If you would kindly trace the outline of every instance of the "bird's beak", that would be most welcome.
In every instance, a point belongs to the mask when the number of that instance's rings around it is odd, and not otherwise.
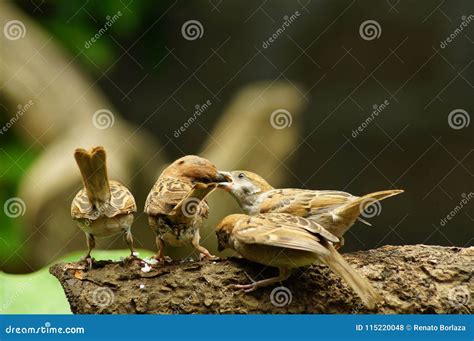
[[[216,179],[218,183],[223,183],[232,182],[232,177],[230,172],[222,171],[218,171],[217,174]]]
[[[223,189],[227,191],[230,191],[232,184],[232,176],[230,172],[223,171],[219,171],[218,173],[218,177],[219,175],[221,176],[223,180],[218,182],[218,188]]]

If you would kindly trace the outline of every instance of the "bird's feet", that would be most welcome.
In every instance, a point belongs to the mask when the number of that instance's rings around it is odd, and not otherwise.
[[[258,286],[259,282],[255,281],[248,273],[244,271],[244,272],[246,276],[250,281],[252,283],[246,284],[237,284],[233,285],[233,288],[237,290],[242,290],[247,293],[254,291],[258,288]]]
[[[199,256],[199,260],[201,261],[204,260],[217,260],[220,258],[218,257],[213,255],[207,250],[203,252],[200,252]]]
[[[89,255],[85,255],[87,256],[82,257],[80,261],[78,262],[83,264],[85,265],[79,265],[79,267],[81,267],[86,266],[84,267],[88,270],[91,270],[93,266],[94,259]],[[82,269],[84,269],[83,267]]]
[[[167,263],[171,263],[173,260],[169,257],[162,254],[157,254],[153,256],[152,259],[155,259],[157,262],[157,264],[164,265]]]

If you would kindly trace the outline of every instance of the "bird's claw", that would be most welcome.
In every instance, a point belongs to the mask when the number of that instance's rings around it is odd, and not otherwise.
[[[251,283],[249,284],[241,284],[243,285],[237,284],[233,285],[233,288],[238,290],[242,290],[246,293],[252,292],[256,290],[257,288],[256,283]]]
[[[251,283],[247,284],[237,284],[233,285],[233,288],[238,290],[242,290],[247,293],[254,291],[257,289],[257,283],[245,270],[244,273]]]
[[[199,255],[199,260],[217,260],[220,258],[218,257],[213,255],[208,252],[201,252]]]
[[[93,263],[94,259],[90,256],[85,256],[81,258],[80,262],[84,262],[87,266],[87,269],[90,270],[92,269],[93,265]]]

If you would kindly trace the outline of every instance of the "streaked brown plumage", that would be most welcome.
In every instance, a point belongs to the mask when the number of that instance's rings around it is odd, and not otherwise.
[[[200,237],[199,230],[209,212],[209,208],[205,199],[209,193],[216,188],[218,182],[229,181],[226,177],[220,173],[210,161],[194,155],[189,155],[176,160],[163,171],[148,195],[145,205],[145,212],[149,218],[149,223],[156,235],[156,241],[158,252],[155,257],[160,261],[164,261],[164,243],[174,246],[181,246],[190,242],[199,253],[201,257],[213,258],[209,251],[199,244]]]
[[[106,162],[106,153],[104,147],[95,147],[90,152],[80,148],[75,151],[74,156],[79,167],[83,180],[84,188],[80,190],[72,201],[71,210],[71,216],[76,221],[79,228],[85,232],[87,238],[88,252],[84,258],[91,264],[91,251],[95,246],[95,237],[106,237],[119,233],[123,233],[132,255],[134,251],[133,246],[133,239],[131,231],[131,227],[134,219],[133,215],[137,210],[135,199],[129,190],[123,185],[117,181],[108,181]]]
[[[340,247],[343,243],[343,236],[354,223],[358,219],[367,224],[369,224],[359,217],[364,210],[375,202],[402,193],[404,190],[389,190],[371,193],[360,197],[345,192],[332,190],[310,190],[289,188],[283,189],[274,189],[267,181],[257,174],[247,171],[233,171],[226,174],[232,178],[231,182],[221,183],[219,187],[229,191],[238,202],[245,213],[252,215],[263,213],[286,213],[314,220],[340,239]]]
[[[243,214],[235,214],[228,216],[221,221],[216,228],[216,232],[220,251],[226,248],[231,248],[247,259],[262,264],[279,268],[279,276],[243,285],[236,285],[236,288],[249,292],[261,287],[285,280],[290,276],[291,269],[308,265],[318,261],[326,265],[335,273],[347,282],[352,289],[356,292],[367,307],[373,309],[380,298],[366,278],[357,273],[344,259],[333,246],[339,239],[314,221],[285,213],[269,213],[250,216]]]

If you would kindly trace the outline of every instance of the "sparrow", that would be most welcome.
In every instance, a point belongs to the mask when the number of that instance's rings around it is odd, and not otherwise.
[[[89,264],[90,268],[92,264],[91,252],[95,245],[95,237],[106,237],[119,233],[123,233],[126,242],[130,248],[131,256],[134,257],[133,237],[131,231],[134,218],[133,214],[137,211],[135,200],[129,189],[119,182],[108,179],[106,161],[106,153],[104,147],[96,147],[89,151],[82,149],[76,149],[74,155],[76,161],[81,173],[84,187],[76,195],[72,202],[71,209],[71,215],[81,230],[85,233],[87,240],[88,251],[84,258]]]
[[[154,258],[161,262],[165,262],[164,247],[165,243],[174,246],[181,246],[190,243],[199,253],[201,258],[215,258],[208,250],[199,244],[200,238],[199,230],[202,226],[209,213],[209,207],[205,199],[217,186],[217,183],[222,183],[230,179],[217,170],[215,165],[208,160],[194,155],[187,155],[175,161],[162,172],[147,197],[144,210],[148,217],[149,224],[156,236],[156,243],[158,251]]]
[[[376,202],[404,192],[401,190],[387,190],[370,193],[360,197],[346,192],[333,190],[311,190],[291,188],[275,189],[263,177],[248,171],[233,171],[223,173],[232,179],[232,181],[218,184],[218,187],[231,193],[246,214],[253,215],[261,213],[286,213],[310,219],[320,224],[339,239],[338,248],[343,246],[344,242],[343,236],[357,219],[370,226],[370,224],[359,216],[368,207]]]
[[[324,263],[336,274],[344,280],[354,290],[369,309],[373,309],[380,299],[380,297],[369,282],[347,263],[333,245],[340,240],[315,221],[284,213],[268,213],[252,216],[241,214],[235,214],[225,217],[216,228],[219,252],[229,247],[248,260],[279,269],[279,276],[241,285],[235,285],[235,289],[242,289],[246,292],[250,292],[262,287],[286,280],[291,275],[291,269],[310,265],[316,262]]]

